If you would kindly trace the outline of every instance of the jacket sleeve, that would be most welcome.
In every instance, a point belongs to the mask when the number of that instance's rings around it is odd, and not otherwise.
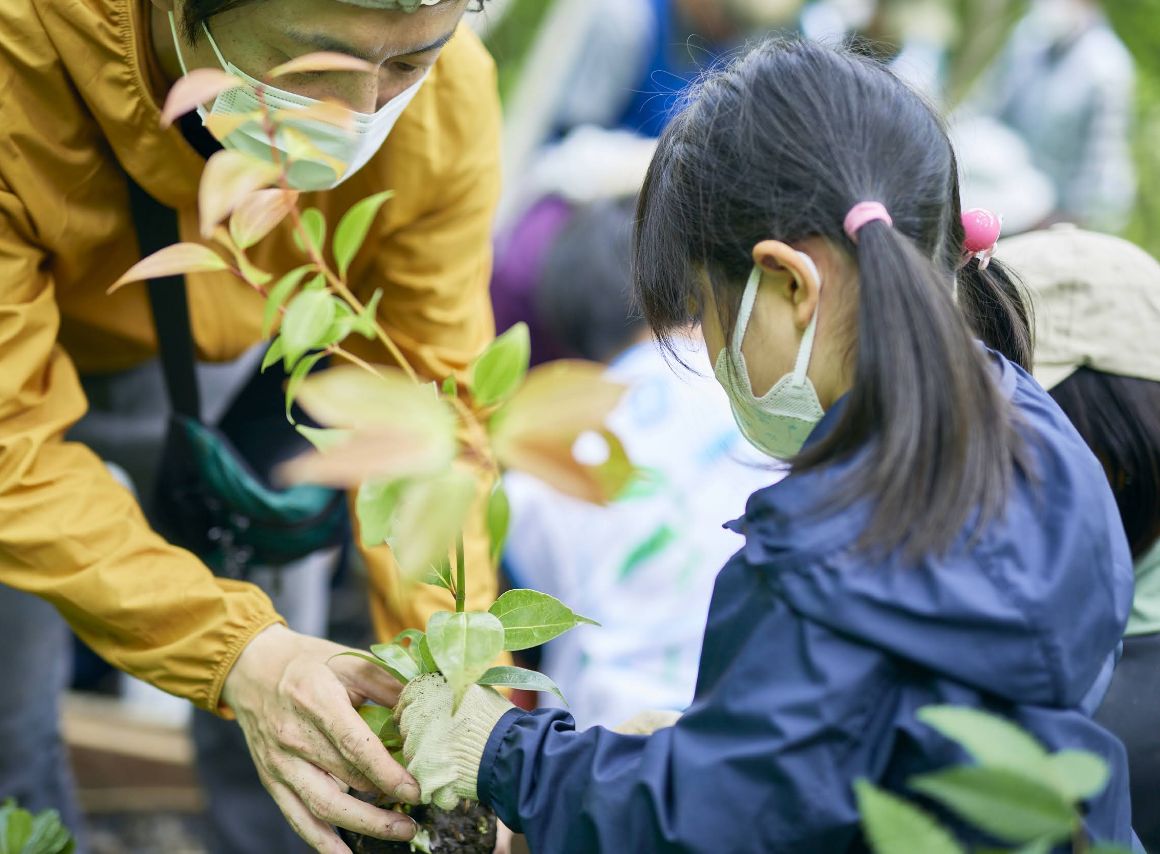
[[[890,664],[875,650],[853,643],[797,616],[776,598],[758,625],[734,627],[749,637],[723,646],[720,675],[675,725],[647,737],[618,735],[599,727],[576,733],[570,717],[558,711],[527,714],[511,710],[493,731],[483,754],[478,783],[481,800],[491,805],[508,826],[527,835],[532,850],[569,854],[684,852],[691,854],[846,851],[858,835],[858,817],[850,782],[862,776],[877,778],[886,764],[892,740],[892,680],[885,678]]]
[[[152,532],[133,496],[116,482],[99,459],[83,446],[63,440],[66,430],[83,415],[86,404],[75,369],[58,344],[59,313],[47,259],[35,243],[35,230],[16,196],[0,187],[0,377],[0,583],[33,593],[53,603],[83,640],[113,665],[212,711],[217,711],[221,686],[240,651],[258,631],[280,620],[266,596],[251,585],[216,579],[195,556],[173,547]]]
[[[430,150],[416,167],[429,176],[420,189],[411,177],[407,192],[430,200],[416,220],[385,234],[377,248],[369,279],[362,288],[364,299],[378,286],[384,287],[379,319],[413,368],[424,378],[439,382],[454,374],[464,388],[469,365],[494,338],[495,329],[489,289],[492,266],[492,225],[500,187],[500,110],[493,63],[471,32],[459,32],[443,85],[452,89],[440,99],[439,139],[426,140]],[[446,591],[425,585],[401,587],[397,567],[387,547],[362,550],[375,591],[372,608],[378,634],[386,640],[406,628],[425,628],[427,617],[434,611],[452,609],[453,599]],[[493,485],[489,478],[480,477],[478,501],[465,534],[469,610],[485,610],[496,599],[498,584],[483,522],[482,503]],[[347,339],[350,349],[374,361],[384,361],[377,344],[352,339]],[[485,447],[486,437],[478,430],[460,438],[479,453]]]

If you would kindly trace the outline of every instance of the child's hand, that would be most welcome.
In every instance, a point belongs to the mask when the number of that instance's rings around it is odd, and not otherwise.
[[[458,710],[452,715],[453,692],[441,674],[427,674],[414,680],[404,689],[396,709],[400,731],[404,738],[403,752],[409,772],[420,784],[423,801],[450,810],[462,799],[477,800],[477,775],[484,747],[496,723],[513,705],[493,689],[472,685],[461,700]]]

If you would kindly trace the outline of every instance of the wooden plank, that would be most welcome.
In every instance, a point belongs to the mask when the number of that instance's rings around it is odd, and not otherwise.
[[[65,741],[73,748],[103,752],[146,761],[190,767],[193,763],[193,746],[186,728],[165,725],[133,711],[115,698],[67,694],[63,705],[61,726]]]

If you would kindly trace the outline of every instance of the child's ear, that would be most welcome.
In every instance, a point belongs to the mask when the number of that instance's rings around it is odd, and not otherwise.
[[[791,278],[786,281],[785,297],[793,303],[795,315],[795,323],[799,329],[804,330],[816,313],[820,298],[821,278],[817,265],[810,256],[780,241],[764,240],[755,246],[753,251],[754,263],[766,272],[772,274],[788,272]]]

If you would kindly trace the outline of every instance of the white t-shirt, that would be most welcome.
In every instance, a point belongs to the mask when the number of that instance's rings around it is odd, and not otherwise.
[[[628,350],[609,368],[609,376],[630,388],[609,422],[637,466],[648,476],[619,502],[607,507],[593,506],[560,494],[531,476],[511,472],[505,479],[512,505],[512,525],[504,561],[516,585],[545,591],[602,626],[581,626],[547,645],[542,668],[561,688],[580,727],[617,724],[644,709],[683,710],[691,701],[711,593],[718,570],[742,544],[741,538],[721,526],[742,514],[749,494],[784,477],[784,467],[749,446],[736,427],[725,394],[708,370],[703,350],[682,356],[698,373],[672,365],[651,341]],[[543,694],[542,703],[559,702]]]

